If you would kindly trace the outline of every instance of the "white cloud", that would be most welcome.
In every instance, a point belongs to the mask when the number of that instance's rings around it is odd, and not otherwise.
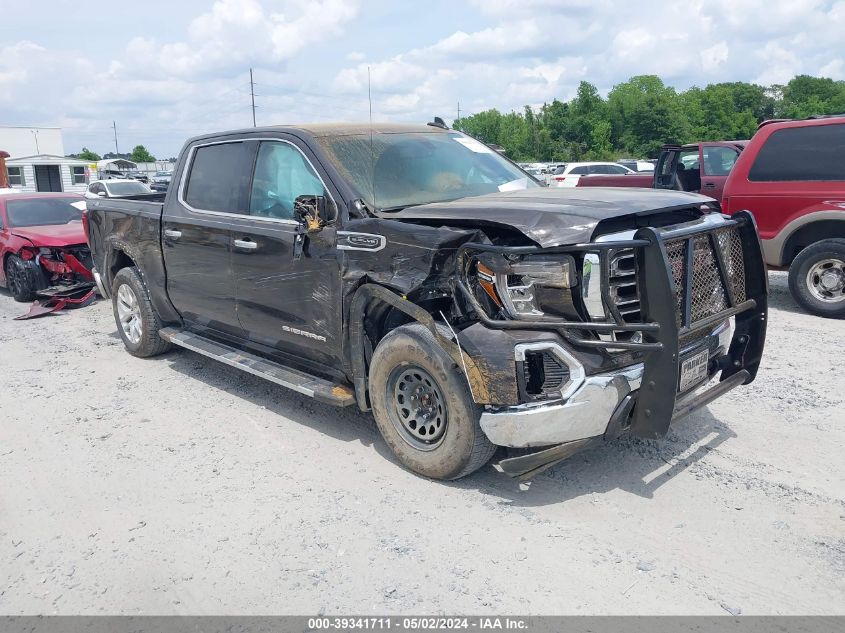
[[[181,21],[145,22],[146,28],[113,27],[94,43],[68,37],[61,46],[53,35],[48,40],[35,7],[29,27],[16,29],[21,39],[0,44],[0,108],[4,124],[64,125],[68,151],[83,143],[108,152],[111,121],[115,119],[127,143],[144,143],[156,152],[175,153],[187,135],[251,124],[247,68],[256,68],[258,123],[367,118],[367,67],[372,81],[374,115],[381,118],[422,121],[436,114],[453,118],[459,101],[464,115],[494,106],[505,111],[573,97],[581,80],[589,81],[604,92],[635,74],[657,74],[679,89],[714,82],[744,80],[767,84],[787,82],[797,72],[845,78],[842,35],[845,31],[845,0],[710,0],[617,2],[612,0],[466,0],[449,5],[449,21],[438,21],[435,34],[426,26],[435,23],[422,14],[418,21],[390,20],[403,9],[412,15],[417,5],[355,0],[217,0],[192,15],[187,3],[179,5]]]

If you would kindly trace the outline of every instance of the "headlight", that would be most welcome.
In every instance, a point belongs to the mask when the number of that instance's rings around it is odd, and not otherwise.
[[[574,259],[567,255],[557,255],[552,258],[540,257],[528,258],[511,264],[502,272],[495,272],[480,262],[476,266],[478,284],[497,305],[503,308],[511,318],[529,319],[544,316],[545,312],[542,308],[538,295],[543,289],[554,289],[560,292],[565,292],[576,284]]]

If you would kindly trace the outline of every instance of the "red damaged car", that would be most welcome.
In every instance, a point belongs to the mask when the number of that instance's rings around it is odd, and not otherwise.
[[[40,296],[63,295],[92,286],[91,259],[82,222],[84,198],[78,195],[61,193],[2,193],[0,197],[0,257],[2,264],[0,271],[0,285],[6,286],[16,301],[29,302]]]

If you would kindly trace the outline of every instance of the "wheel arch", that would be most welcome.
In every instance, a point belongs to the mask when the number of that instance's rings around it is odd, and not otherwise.
[[[349,335],[350,367],[358,405],[364,412],[370,409],[368,378],[368,366],[369,356],[384,336],[401,325],[416,322],[426,327],[454,362],[465,369],[465,375],[468,379],[476,402],[484,402],[490,400],[486,382],[470,356],[462,351],[454,341],[444,335],[438,327],[436,315],[451,302],[450,295],[417,293],[416,302],[409,297],[399,295],[387,288],[374,283],[368,283],[359,287],[352,300],[349,318]]]
[[[827,203],[826,208],[813,210],[807,209],[786,225],[771,239],[763,240],[763,248],[767,264],[774,266],[789,266],[795,258],[799,252],[811,244],[824,239],[845,237],[845,210],[833,208]]]

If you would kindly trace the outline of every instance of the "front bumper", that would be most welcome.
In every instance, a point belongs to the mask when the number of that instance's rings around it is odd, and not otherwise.
[[[520,448],[547,446],[598,437],[614,437],[629,425],[645,370],[645,363],[640,363],[622,369],[585,377],[565,401],[539,404],[524,404],[511,407],[490,408],[481,414],[480,426],[492,443],[501,446]],[[735,327],[732,319],[723,323],[710,333],[681,350],[680,355],[685,358],[707,349],[709,369],[706,385],[717,375],[728,354]],[[679,396],[672,418],[673,422],[693,410],[687,405],[709,390],[700,385]],[[731,388],[738,385],[731,382]]]
[[[644,368],[643,363],[619,371],[588,377],[566,402],[541,405],[520,405],[481,413],[480,426],[492,443],[501,446],[524,448],[529,447],[546,446],[588,438],[604,434],[614,412],[627,395],[640,388]]]

